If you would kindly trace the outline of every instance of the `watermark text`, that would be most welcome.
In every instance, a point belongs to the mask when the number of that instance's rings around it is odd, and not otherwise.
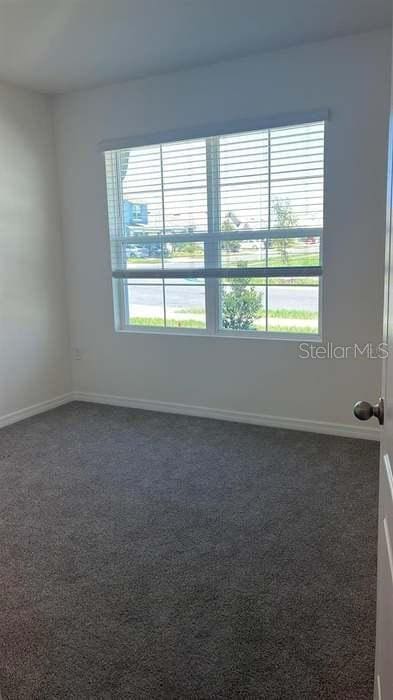
[[[388,345],[384,343],[375,344],[371,343],[367,343],[363,345],[357,343],[345,346],[337,345],[332,342],[328,342],[324,344],[303,342],[298,345],[298,357],[301,359],[326,359],[330,360],[359,359],[366,359],[370,360],[375,359],[387,359],[389,354],[388,349]]]

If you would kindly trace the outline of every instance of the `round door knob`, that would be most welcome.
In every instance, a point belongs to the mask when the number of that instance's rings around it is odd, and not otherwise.
[[[362,421],[366,421],[373,417],[377,418],[381,426],[384,424],[384,403],[382,398],[380,398],[377,404],[373,405],[366,401],[360,401],[354,404],[353,410],[355,417]]]
[[[355,404],[353,410],[354,414],[359,420],[364,421],[369,420],[374,414],[374,408],[369,402],[365,401],[360,401]]]

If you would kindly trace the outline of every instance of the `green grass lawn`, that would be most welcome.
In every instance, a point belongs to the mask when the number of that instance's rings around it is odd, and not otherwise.
[[[285,286],[289,287],[298,286],[303,286],[318,287],[318,278],[310,277],[297,277],[289,278],[272,277],[268,279],[268,286]],[[265,288],[265,281],[260,278],[250,277],[249,280],[249,284],[255,286]],[[230,285],[234,282],[229,278],[223,279],[224,284]]]
[[[167,319],[167,327],[176,328],[206,329],[205,323],[196,319],[184,318],[186,319]],[[274,332],[305,334],[311,334],[316,332],[309,326],[296,326],[284,323],[280,325],[274,325],[269,331]],[[155,317],[134,317],[129,319],[130,325],[139,326],[163,328],[164,324],[163,318]],[[285,310],[277,310],[277,312],[271,312],[268,318],[278,318],[289,319],[291,318],[309,320],[313,320],[317,318],[317,314],[313,312],[299,312],[305,315],[284,315]],[[293,310],[287,310],[287,314],[292,312],[297,313]]]
[[[183,319],[175,320],[167,319],[166,327],[193,328],[198,328],[202,329],[206,328],[206,324],[201,321],[194,319]],[[143,317],[134,317],[129,319],[130,325],[146,326],[153,327],[164,327],[164,323],[163,319],[159,318]]]
[[[318,253],[305,254],[301,252],[297,253],[291,253],[287,264],[284,262],[279,254],[274,254],[269,253],[269,267],[304,266],[318,266],[320,263],[320,258]],[[131,257],[127,259],[128,265],[142,265],[148,263],[149,265],[156,264],[161,264],[161,258],[154,257],[140,258]],[[247,267],[264,267],[266,263],[262,260],[242,260],[240,259],[233,262],[230,266],[237,267],[243,265]],[[166,258],[166,262],[173,260],[179,260],[182,256],[172,256]],[[199,255],[195,260],[201,262],[201,267],[203,263]],[[192,256],[184,256],[188,259],[192,258]]]
[[[277,309],[273,310],[269,310],[269,318],[283,318],[288,319],[311,320],[316,320],[318,317],[318,312],[308,311],[309,310],[285,309]]]
[[[285,263],[282,259],[280,255],[276,256],[272,259],[270,252],[269,254],[269,267],[292,266],[318,266],[320,263],[320,258],[319,253],[314,253],[306,254],[302,252],[297,253],[289,253],[288,263]]]
[[[279,326],[275,326],[269,329],[269,333],[294,333],[304,335],[316,334],[318,330],[315,330],[309,327],[294,326],[286,325],[281,325]]]
[[[318,317],[318,312],[298,309],[275,309],[273,310],[269,310],[269,318],[288,318],[308,320],[316,320]],[[189,308],[181,308],[177,309],[176,313],[181,314],[198,314],[202,315],[205,311],[203,307],[191,307]],[[258,317],[263,317],[265,312],[263,308]]]

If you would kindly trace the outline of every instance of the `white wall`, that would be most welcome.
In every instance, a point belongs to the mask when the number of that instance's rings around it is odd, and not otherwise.
[[[51,102],[45,97],[0,83],[0,166],[1,171],[0,206],[0,424],[6,422],[9,414],[55,398],[70,390],[70,374],[68,324],[65,304],[62,243],[60,229]]]
[[[356,425],[351,415],[352,403],[359,398],[376,399],[379,391],[381,366],[378,360],[308,361],[298,358],[296,341],[186,337],[114,333],[109,246],[106,224],[104,165],[97,146],[101,141],[239,119],[324,108],[331,110],[326,153],[327,165],[324,306],[323,320],[324,340],[345,345],[380,341],[382,328],[383,249],[384,245],[386,143],[389,95],[390,33],[375,32],[253,57],[159,77],[108,86],[59,97],[54,107],[62,190],[66,264],[73,347],[81,350],[81,359],[73,361],[74,389],[83,392],[177,403],[250,413]]]

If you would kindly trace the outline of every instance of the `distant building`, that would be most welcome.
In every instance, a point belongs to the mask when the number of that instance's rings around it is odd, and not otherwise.
[[[123,200],[123,208],[124,224],[128,226],[135,225],[146,225],[148,222],[148,209],[146,204],[140,203],[129,202],[128,200]]]

